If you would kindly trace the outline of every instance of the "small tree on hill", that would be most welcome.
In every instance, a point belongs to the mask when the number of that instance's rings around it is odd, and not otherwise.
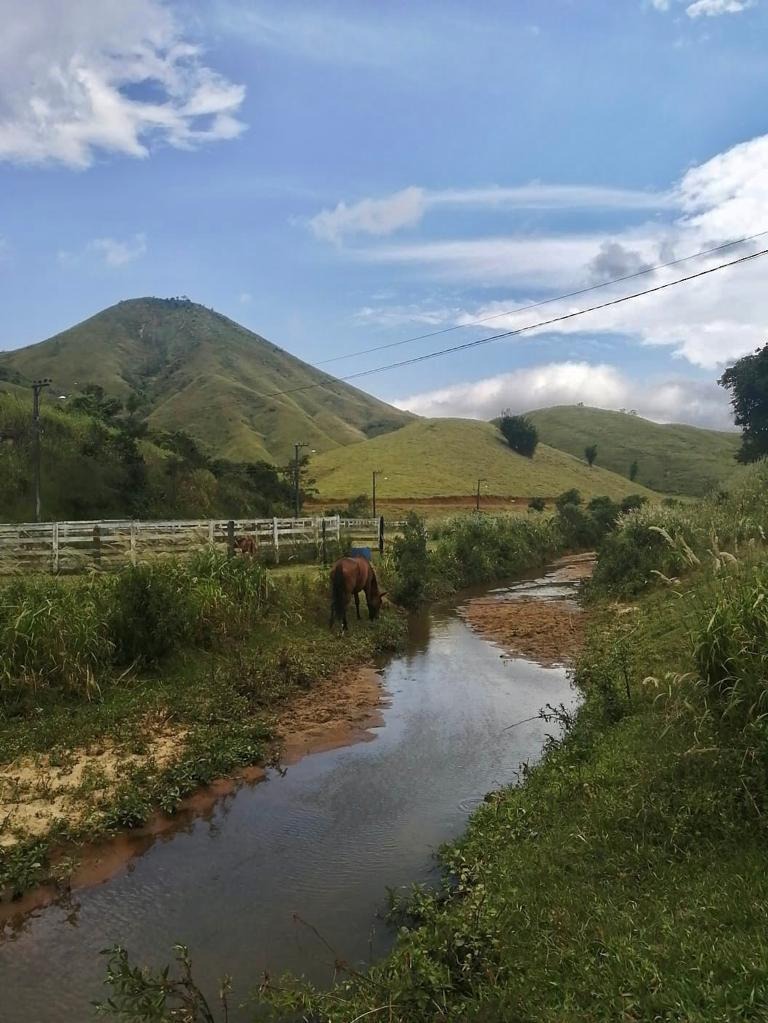
[[[638,474],[639,468],[637,460],[635,460],[630,464],[629,471],[629,479],[634,482],[636,479]]]
[[[586,461],[587,461],[589,466],[592,467],[596,459],[598,450],[597,445],[593,444],[586,447],[584,452]]]
[[[538,432],[535,426],[527,417],[520,415],[512,415],[509,409],[502,411],[499,426],[501,432],[510,447],[517,453],[529,458],[533,458],[538,442]]]

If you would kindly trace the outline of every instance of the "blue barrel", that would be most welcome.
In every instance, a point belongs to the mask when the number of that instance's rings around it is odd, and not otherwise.
[[[351,547],[349,553],[349,557],[362,557],[371,562],[371,547]]]

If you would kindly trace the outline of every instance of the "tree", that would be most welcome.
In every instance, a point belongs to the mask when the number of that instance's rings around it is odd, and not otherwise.
[[[735,458],[742,463],[752,462],[768,454],[768,344],[753,353],[738,360],[722,374],[718,383],[730,392],[735,424],[742,429],[742,444]]]
[[[584,451],[586,461],[587,461],[589,466],[592,467],[596,459],[597,455],[597,445],[593,444],[586,447]]]
[[[629,468],[629,477],[630,481],[634,482],[638,474],[639,468],[637,460],[633,460]]]
[[[529,458],[533,458],[538,442],[538,431],[532,422],[525,416],[511,414],[510,409],[502,410],[499,426],[501,432],[510,447],[517,453]]]

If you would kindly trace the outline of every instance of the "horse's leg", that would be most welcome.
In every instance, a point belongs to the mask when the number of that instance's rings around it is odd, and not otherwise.
[[[345,603],[342,622],[342,632],[348,632],[347,608],[347,604]]]
[[[359,591],[354,592],[354,598],[355,602],[357,619],[360,620],[360,606]]]

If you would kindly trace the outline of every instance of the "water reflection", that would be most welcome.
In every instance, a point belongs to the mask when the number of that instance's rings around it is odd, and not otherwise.
[[[549,726],[535,717],[541,706],[573,701],[565,670],[500,658],[500,649],[471,632],[454,613],[413,616],[409,649],[382,670],[391,699],[375,741],[306,757],[281,776],[272,773],[264,784],[243,788],[206,808],[207,816],[188,818],[178,830],[136,838],[151,843],[128,871],[31,916],[13,941],[0,945],[0,985],[3,1023],[60,1023],[90,1019],[89,1000],[101,996],[104,963],[98,951],[118,940],[138,959],[156,964],[167,961],[174,941],[189,944],[199,977],[211,992],[222,973],[234,974],[237,996],[243,996],[266,969],[273,975],[289,968],[325,985],[333,980],[332,949],[352,964],[361,965],[386,952],[392,937],[379,918],[387,889],[434,879],[434,850],[461,832],[468,814],[489,790],[514,780],[521,761],[536,759]],[[522,726],[505,732],[511,722],[529,718]]]

